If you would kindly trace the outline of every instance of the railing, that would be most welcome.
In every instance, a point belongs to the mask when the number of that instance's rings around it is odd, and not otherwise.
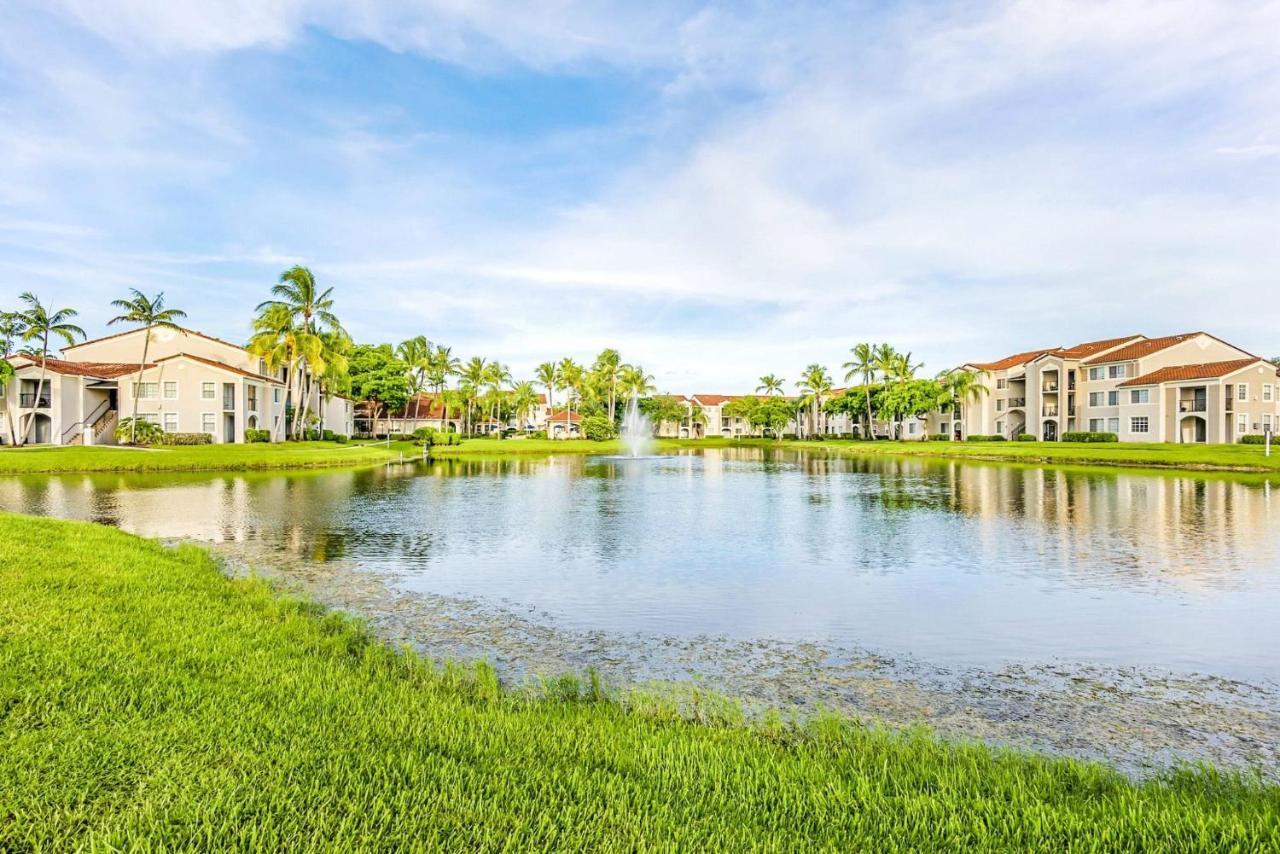
[[[40,394],[37,403],[37,395],[34,391],[27,393],[20,393],[19,398],[19,402],[20,408],[51,408],[50,395],[47,393]]]
[[[1043,417],[1058,417],[1058,407],[1043,407],[1041,413]]]
[[[1233,412],[1234,395],[1231,396],[1227,397],[1226,402],[1226,406],[1225,408],[1226,412]]]
[[[1010,408],[1025,407],[1025,398],[1009,398],[1006,405]]]
[[[235,410],[235,397],[234,392],[230,394],[223,393],[223,410]]]
[[[1042,388],[1042,392],[1053,393],[1057,393],[1059,386],[1055,383],[1051,383],[1049,384],[1045,384]]]
[[[1197,401],[1179,401],[1179,413],[1194,413],[1207,411],[1207,405],[1206,401],[1201,400]],[[1229,402],[1227,408],[1229,412],[1231,407]]]
[[[66,444],[69,435],[75,431],[89,425],[95,425],[99,417],[110,411],[110,400],[107,399],[100,402],[90,415],[68,427],[62,434],[61,439],[61,444]]]

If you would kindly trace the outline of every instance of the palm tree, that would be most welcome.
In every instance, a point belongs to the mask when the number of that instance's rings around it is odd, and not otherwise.
[[[291,392],[295,384],[295,372],[299,401],[295,403],[294,420],[291,433],[296,436],[307,409],[308,401],[301,396],[309,391],[309,380],[305,373],[303,351],[316,355],[322,350],[319,342],[307,339],[323,329],[341,329],[341,324],[333,312],[332,288],[320,290],[311,271],[305,267],[296,265],[280,274],[279,282],[272,288],[273,299],[259,304],[256,310],[260,312],[273,307],[285,311],[297,329],[297,345],[289,360],[289,388]]]
[[[889,348],[888,357],[880,369],[887,383],[891,381],[896,384],[906,383],[913,380],[917,371],[922,367],[922,363],[913,363],[911,352],[899,353]],[[901,422],[895,419],[893,427],[894,436],[901,437]]]
[[[428,383],[437,397],[443,392],[449,377],[457,374],[461,368],[460,360],[452,355],[451,348],[438,344],[428,359],[429,366],[426,375]]]
[[[536,407],[538,395],[533,382],[527,381],[522,381],[515,384],[511,390],[510,405],[517,418],[520,430],[523,431],[529,421],[528,414],[530,410]]]
[[[50,336],[61,338],[69,346],[75,343],[76,337],[85,338],[84,330],[68,321],[78,314],[74,309],[64,308],[50,311],[31,292],[23,292],[19,298],[28,306],[21,316],[22,331],[21,336],[24,342],[38,341],[40,346],[36,351],[39,355],[41,367],[40,377],[36,389],[33,411],[28,415],[25,427],[22,431],[22,444],[26,442],[34,425],[37,408],[47,380],[47,364]]]
[[[433,345],[425,336],[420,335],[402,342],[396,348],[395,355],[409,367],[409,378],[410,390],[414,400],[414,425],[416,429],[419,414],[421,392],[425,391],[428,385],[427,374],[432,365]]]
[[[16,373],[8,359],[12,355],[15,339],[20,338],[25,328],[21,312],[0,312],[0,386],[6,385],[13,381]],[[8,429],[10,445],[15,445],[17,441],[15,411],[9,396],[5,394],[6,406],[6,424]]]
[[[488,370],[488,363],[482,358],[477,356],[471,358],[459,372],[460,383],[464,388],[468,389],[465,424],[465,432],[469,434],[472,432],[472,411],[481,388],[486,381]]]
[[[354,343],[344,329],[322,331],[319,335],[323,351],[324,368],[318,377],[320,401],[325,404],[337,390],[348,391],[350,386],[349,377],[349,357],[354,347]],[[323,434],[324,427],[322,407],[320,427]]]
[[[554,403],[553,392],[558,382],[558,364],[553,361],[541,363],[535,370],[535,380],[546,388],[546,400],[548,415],[551,411]]]
[[[796,386],[807,395],[810,410],[811,424],[816,432],[821,433],[821,425],[819,419],[824,395],[829,392],[832,386],[831,380],[825,368],[815,362],[805,368],[801,380],[797,381]]]
[[[756,387],[755,391],[770,396],[777,394],[781,394],[784,388],[785,380],[772,374],[768,374],[760,378],[760,384]]]
[[[874,414],[872,410],[871,384],[875,381],[877,369],[877,348],[872,343],[858,343],[851,350],[852,359],[842,365],[846,369],[845,382],[850,381],[856,377],[860,380],[863,386],[866,400],[866,425],[864,437],[872,438],[872,426],[874,422]]]
[[[653,376],[645,373],[641,366],[624,365],[619,378],[619,387],[629,397],[633,396],[638,397],[645,396],[652,393],[655,389]]]
[[[567,439],[570,433],[574,402],[580,393],[584,378],[584,369],[569,357],[560,362],[557,372],[557,388],[566,391],[565,435]]]
[[[267,372],[273,375],[283,367],[287,368],[286,383],[287,391],[292,391],[295,355],[297,348],[297,330],[293,323],[291,313],[287,307],[280,305],[271,305],[261,310],[252,322],[252,332],[247,349],[264,362]],[[271,425],[272,441],[278,441],[285,426],[285,417],[283,411]]]
[[[119,323],[129,323],[142,325],[145,329],[143,344],[138,373],[138,382],[134,384],[130,431],[130,444],[136,442],[136,431],[139,393],[147,360],[153,327],[182,330],[177,321],[187,316],[184,311],[174,308],[166,308],[163,291],[151,299],[135,288],[130,288],[131,298],[113,300],[111,305],[125,312],[109,320],[108,325]]]
[[[512,381],[512,376],[509,368],[496,361],[490,363],[486,371],[486,382],[491,392],[488,410],[491,420],[498,422],[500,436],[501,434],[501,408],[506,396],[502,392],[502,387]]]
[[[990,392],[989,388],[980,382],[979,374],[975,371],[955,370],[947,373],[939,379],[946,399],[953,409],[955,420],[962,423],[962,407]]]
[[[593,369],[599,376],[608,390],[607,407],[607,416],[610,423],[614,423],[615,418],[617,394],[622,371],[626,366],[622,364],[620,353],[615,349],[610,348],[602,351],[597,358]]]

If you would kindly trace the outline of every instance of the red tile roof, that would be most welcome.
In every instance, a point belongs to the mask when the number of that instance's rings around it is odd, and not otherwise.
[[[999,371],[1025,364],[1041,356],[1051,353],[1063,353],[1063,348],[1055,347],[1029,351],[1009,356],[1002,359],[986,363],[973,362],[969,364],[984,371]]]
[[[81,376],[100,379],[114,379],[124,375],[135,373],[140,369],[138,364],[69,361],[60,359],[48,358],[45,363],[48,370],[62,375],[73,376]],[[31,366],[39,367],[40,359],[22,356],[17,358],[25,359]],[[145,367],[154,367],[154,364],[149,364]]]
[[[84,341],[64,348],[60,351],[64,353],[92,344],[120,337],[142,331],[143,327],[136,328]],[[188,335],[193,335],[211,341],[239,349],[246,349],[242,346],[192,329],[180,327],[181,332]]]
[[[215,360],[184,353],[178,353],[155,360],[155,365],[175,359],[186,359],[225,370],[229,372],[271,384],[284,385],[281,381],[275,378],[253,372]]]
[[[1077,344],[1063,350],[1061,354],[1063,358],[1072,359],[1084,359],[1103,351],[1137,339],[1145,339],[1144,335],[1136,334],[1123,337]]]
[[[1151,339],[1144,339],[1109,353],[1105,353],[1083,360],[1089,363],[1098,364],[1125,361],[1130,361],[1144,357],[1195,338],[1206,333],[1200,332],[1192,332]]]
[[[1255,365],[1260,364],[1273,370],[1279,376],[1280,370],[1270,363],[1258,358],[1251,357],[1243,359],[1166,367],[1120,383],[1119,387],[1151,385],[1167,382],[1174,382],[1218,378]]]
[[[737,399],[741,399],[744,395],[697,394],[696,394],[690,398],[702,405],[713,406],[720,405]]]
[[[582,419],[581,413],[577,411],[567,414],[565,410],[558,410],[550,413],[547,419],[548,423],[561,422],[559,423],[571,422],[580,422]]]

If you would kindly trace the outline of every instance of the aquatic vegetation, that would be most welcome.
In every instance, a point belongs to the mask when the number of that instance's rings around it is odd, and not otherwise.
[[[896,734],[828,715],[800,726],[773,716],[747,723],[725,700],[695,694],[682,702],[612,698],[596,678],[550,680],[539,690],[507,690],[491,666],[439,665],[380,643],[352,620],[275,592],[260,581],[226,579],[208,553],[189,545],[175,549],[88,524],[0,515],[0,848],[354,848],[810,850],[1031,849],[1255,850],[1280,847],[1280,790],[1232,775],[1196,768],[1137,785],[1103,766],[939,741],[924,731]]]

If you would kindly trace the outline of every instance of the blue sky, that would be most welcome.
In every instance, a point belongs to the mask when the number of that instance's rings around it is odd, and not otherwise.
[[[477,3],[308,0],[43,0],[0,7],[0,304],[12,305],[23,289],[78,309],[90,333],[103,331],[111,300],[130,287],[163,292],[204,331],[237,340],[280,270],[304,262],[337,291],[339,312],[358,340],[395,340],[415,334],[503,362],[525,376],[538,361],[617,347],[675,392],[750,390],[766,371],[794,379],[810,361],[838,370],[853,342],[887,340],[925,360],[929,370],[1031,348],[1139,332],[1156,335],[1204,328],[1265,356],[1280,351],[1280,4],[1191,2],[825,3]]]

